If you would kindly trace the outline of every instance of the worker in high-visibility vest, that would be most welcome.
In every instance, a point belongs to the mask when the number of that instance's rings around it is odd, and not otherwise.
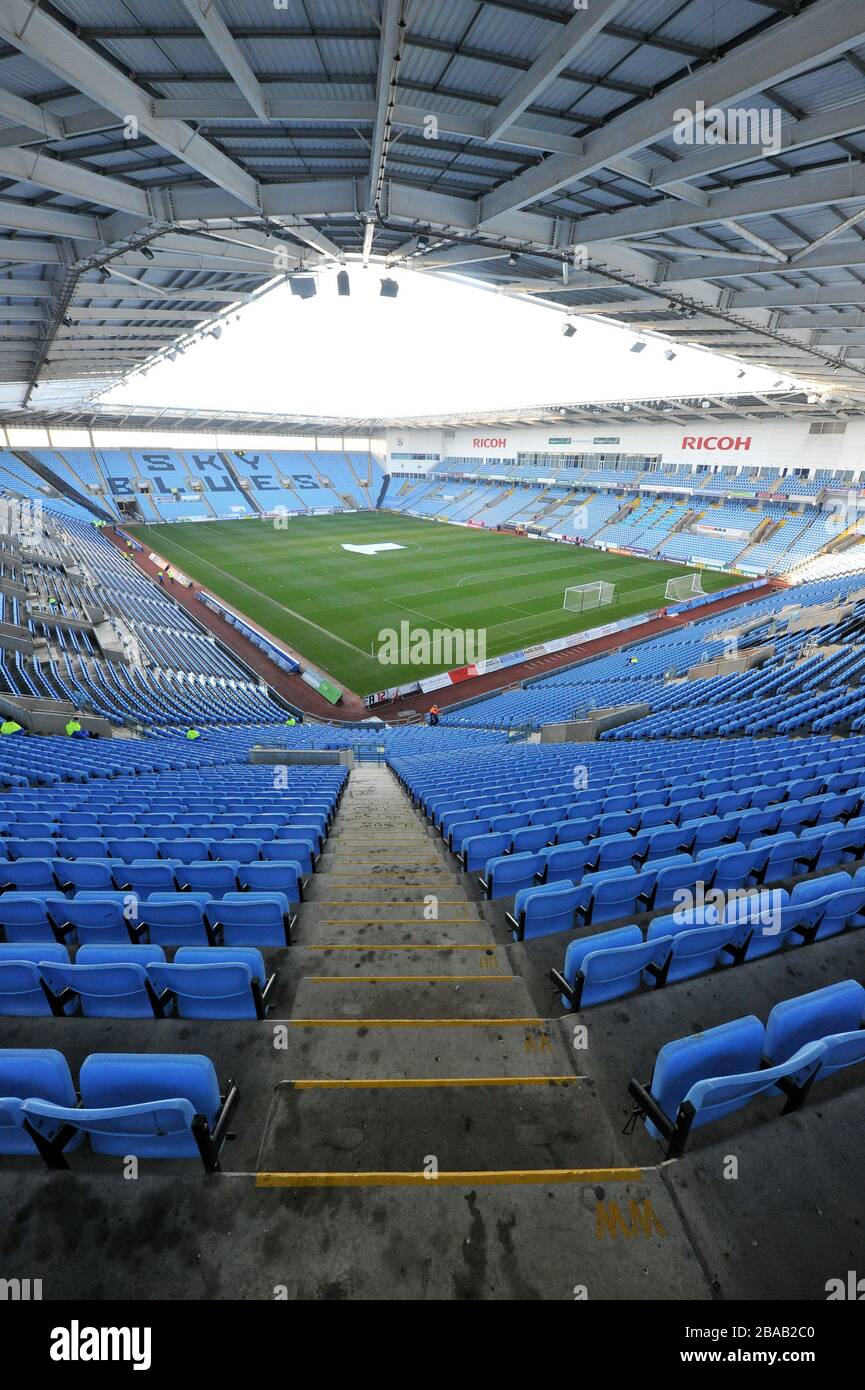
[[[68,736],[81,732],[82,728],[81,724],[76,718],[72,717],[67,722],[65,726],[65,731]]]
[[[0,735],[11,735],[16,733],[22,731],[22,726],[13,719],[5,719],[0,725]]]
[[[200,731],[194,728],[191,728],[187,731],[186,736],[187,740],[195,740],[201,737]]]

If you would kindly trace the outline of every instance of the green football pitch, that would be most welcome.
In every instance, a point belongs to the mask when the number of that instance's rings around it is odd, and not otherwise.
[[[375,655],[389,639],[381,633],[409,623],[409,634],[446,629],[484,633],[487,658],[663,606],[666,580],[690,573],[683,566],[383,513],[291,518],[278,530],[271,521],[254,520],[129,527],[139,540],[354,692],[362,695],[422,678],[461,663],[452,659],[416,663],[382,664]],[[567,586],[599,580],[617,585],[615,604],[577,614],[562,607]],[[703,587],[707,592],[730,586],[732,576],[703,571]],[[399,548],[368,555],[344,548],[386,543]]]

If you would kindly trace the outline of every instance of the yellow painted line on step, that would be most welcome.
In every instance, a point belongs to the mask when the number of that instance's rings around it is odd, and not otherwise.
[[[404,1172],[259,1172],[256,1177],[256,1188],[369,1187],[425,1187],[430,1190],[442,1186],[471,1186],[624,1183],[645,1181],[644,1169],[636,1168],[493,1170],[439,1171],[435,1178],[428,1173],[412,1171]]]
[[[393,919],[393,918],[372,922],[369,917],[350,919],[325,919],[324,925],[384,925],[417,926],[423,919],[418,916],[411,918]],[[478,922],[477,917],[463,917],[461,918],[439,918],[435,919],[437,925],[461,925]]]
[[[268,1020],[284,1022],[289,1026],[304,1027],[338,1028],[377,1027],[385,1028],[400,1027],[439,1028],[472,1027],[522,1027],[547,1028],[547,1020],[539,1018],[485,1018],[479,1019],[465,1018],[401,1018],[393,1019],[371,1018],[340,1018],[332,1019],[293,1017],[286,1020]]]
[[[440,1088],[494,1086],[498,1087],[554,1084],[569,1085],[583,1079],[573,1074],[559,1075],[496,1077],[397,1078],[369,1079],[310,1079],[296,1080],[290,1083],[296,1090],[333,1089],[363,1089]]]
[[[378,944],[367,942],[353,944],[299,943],[295,949],[320,952],[334,950],[342,950],[363,952],[378,951],[488,951],[492,954],[496,947],[490,943],[474,944],[415,944],[411,943],[389,944]]]
[[[443,982],[460,983],[480,981],[486,983],[514,982],[518,977],[511,975],[488,976],[482,973],[474,975],[411,975],[389,976],[383,975],[309,976],[303,978],[314,983],[372,982],[376,983],[397,982],[401,983],[416,982]]]

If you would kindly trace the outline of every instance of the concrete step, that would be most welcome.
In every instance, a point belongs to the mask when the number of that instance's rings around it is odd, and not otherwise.
[[[305,896],[305,905],[321,902],[382,903],[391,902],[418,907],[428,890],[439,898],[439,908],[443,903],[470,901],[461,897],[462,891],[453,878],[440,875],[416,880],[404,877],[392,882],[386,875],[344,874],[339,872],[313,876],[309,881]]]
[[[404,945],[383,944],[377,941],[352,947],[350,939],[343,943],[330,944],[311,941],[292,947],[291,965],[305,977],[326,976],[355,977],[384,976],[499,976],[512,974],[505,952],[493,945],[480,943],[476,946]]]
[[[378,878],[413,886],[422,885],[430,881],[453,886],[457,880],[448,870],[444,860],[415,857],[396,864],[378,862],[374,860],[348,859],[322,856],[316,866],[316,876],[344,879],[360,883]]]
[[[509,974],[490,978],[485,970],[475,969],[468,976],[418,979],[379,979],[304,978],[299,985],[293,1011],[293,1018],[322,1019],[344,1018],[360,1020],[381,1019],[537,1018],[536,1012],[523,982]]]
[[[437,918],[428,917],[429,909],[423,897],[419,896],[412,901],[357,902],[335,898],[306,903],[301,910],[303,923],[327,925],[335,925],[342,922],[353,922],[359,925],[391,922],[411,928],[426,928],[428,934],[433,937],[437,926],[449,926],[481,920],[477,905],[466,900],[437,900]]]
[[[331,945],[344,946],[356,943],[366,949],[387,948],[411,949],[421,946],[443,950],[465,945],[487,947],[497,944],[488,924],[480,922],[445,927],[437,924],[434,932],[385,922],[378,922],[361,925],[349,924],[330,925],[306,924],[301,920],[295,928],[292,938],[294,945],[314,945],[320,947]]]
[[[313,1024],[291,1019],[286,1042],[283,1074],[311,1078],[394,1078],[456,1076],[477,1077],[560,1075],[572,1073],[578,1055],[570,1050],[562,1033],[540,1020],[530,1025],[516,1020],[502,1020],[494,1024],[431,1020],[408,1023],[390,1021],[367,1024],[344,1020],[320,1021]]]
[[[414,864],[448,864],[448,858],[437,846],[434,841],[427,839],[408,845],[401,846],[386,842],[376,845],[371,843],[344,848],[338,840],[328,839],[320,856],[320,864],[331,864],[335,861],[345,865],[358,864],[390,865],[397,867]]]
[[[620,1141],[591,1087],[572,1074],[548,1075],[529,1077],[345,1080],[295,1079],[276,1087],[258,1161],[259,1172],[353,1175],[422,1173],[433,1162],[440,1173],[532,1173],[619,1166],[623,1159]]]

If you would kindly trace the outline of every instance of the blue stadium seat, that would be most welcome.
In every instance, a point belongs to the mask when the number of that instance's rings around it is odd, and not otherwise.
[[[149,979],[144,965],[135,961],[119,960],[114,962],[61,964],[43,966],[43,976],[53,995],[62,1003],[69,999],[77,1001],[84,1016],[106,1018],[144,1018],[163,1017],[165,1010]]]
[[[238,879],[241,891],[252,891],[260,893],[279,893],[285,896],[289,904],[294,905],[299,904],[303,899],[303,891],[305,880],[300,864],[289,861],[240,865]]]
[[[149,973],[157,990],[169,992],[174,999],[179,1017],[203,1019],[265,1018],[266,1001],[276,977],[267,979],[263,960],[258,950],[238,947],[214,948],[181,948],[177,953],[173,964],[152,967]]]
[[[0,895],[0,925],[4,930],[6,942],[46,942],[55,943],[65,935],[61,926],[56,925],[48,910],[53,904],[59,908],[66,903],[65,897],[57,891],[45,894],[34,894],[13,891]]]
[[[513,895],[521,889],[533,887],[539,874],[543,871],[545,862],[543,855],[538,852],[526,852],[494,857],[487,861],[484,874],[480,877],[487,899],[497,899]]]
[[[577,843],[556,845],[543,852],[544,866],[544,882],[579,881],[583,873],[594,868],[598,851],[593,846]]]
[[[464,841],[461,862],[465,872],[480,872],[490,859],[504,854],[510,850],[512,840],[510,834],[504,833],[490,833],[472,836]]]
[[[213,930],[221,927],[224,945],[237,947],[284,947],[290,945],[290,933],[295,920],[290,916],[288,899],[278,892],[232,893],[211,903],[206,910],[208,922]]]
[[[219,1171],[219,1152],[227,1132],[227,1125],[237,1099],[236,1087],[230,1086],[225,1097],[221,1097],[215,1070],[209,1058],[196,1054],[91,1054],[82,1064],[80,1076],[81,1105],[76,1108],[74,1100],[58,1105],[39,1099],[26,1099],[22,1108],[25,1119],[37,1130],[55,1131],[62,1124],[89,1135],[92,1150],[99,1154],[164,1159],[200,1157],[207,1172]],[[55,1166],[67,1166],[60,1154]]]
[[[516,895],[513,912],[506,915],[517,940],[526,940],[534,937],[573,929],[576,911],[583,899],[583,893],[573,883],[568,880],[520,890]]]
[[[281,839],[271,842],[263,842],[261,848],[261,856],[264,861],[273,862],[289,861],[300,864],[302,873],[306,875],[312,875],[314,868],[314,855],[315,851],[313,842],[303,836],[289,839]]]
[[[773,1064],[787,1061],[807,1044],[818,1041],[831,1034],[844,1033],[860,1029],[865,1018],[865,988],[855,980],[847,980],[777,1003],[772,1010],[766,1025],[763,1055]]]
[[[136,942],[142,934],[142,927],[134,911],[135,903],[125,905],[120,894],[110,896],[106,894],[91,898],[81,895],[51,909],[54,918],[61,916],[73,927],[80,944],[127,944]]]
[[[68,964],[69,958],[66,947],[55,942],[33,943],[9,943],[0,945],[0,1016],[51,1016],[55,1011],[43,986],[42,964]],[[71,1004],[62,1012],[72,1012]]]
[[[143,900],[139,906],[140,921],[147,931],[151,943],[163,946],[206,946],[215,944],[216,937],[202,904],[189,894],[177,893]]]
[[[661,969],[669,949],[669,938],[657,937],[645,942],[639,927],[626,926],[592,936],[579,938],[568,944],[562,974],[552,970],[552,978],[561,991],[563,1004],[575,1010],[622,997],[639,989],[643,972],[652,968]]]
[[[145,860],[122,865],[115,863],[113,867],[113,878],[117,889],[127,889],[141,897],[148,897],[152,892],[165,891],[172,892],[178,889],[175,871],[180,861],[165,861]]]
[[[237,877],[239,866],[237,861],[207,861],[177,866],[175,876],[179,886],[194,891],[207,892],[210,897],[220,897],[227,892],[235,891],[237,887]]]
[[[30,1155],[41,1152],[50,1153],[56,1143],[59,1151],[77,1146],[81,1138],[70,1131],[61,1134],[59,1124],[46,1125],[44,1133],[33,1136],[26,1127],[23,1105],[27,1098],[35,1097],[59,1106],[72,1107],[76,1106],[76,1091],[65,1057],[54,1049],[0,1049],[0,1155]]]
[[[46,858],[22,859],[15,861],[0,860],[0,876],[4,889],[22,892],[36,892],[47,893],[56,891],[58,886],[53,873],[52,860]]]

